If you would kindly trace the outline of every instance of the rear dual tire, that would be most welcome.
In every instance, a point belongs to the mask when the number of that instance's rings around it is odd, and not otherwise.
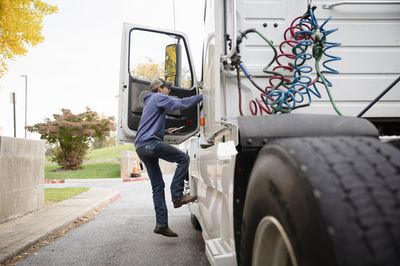
[[[254,165],[249,182],[244,206],[241,238],[240,265],[254,265],[285,266],[289,265],[312,266],[339,266],[400,265],[400,151],[389,145],[382,144],[377,139],[365,137],[327,137],[323,138],[298,138],[278,140],[262,148]]]

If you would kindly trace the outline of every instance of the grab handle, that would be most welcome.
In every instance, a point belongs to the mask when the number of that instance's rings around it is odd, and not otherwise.
[[[228,51],[226,55],[221,56],[221,61],[225,61],[231,57],[236,51],[236,10],[236,0],[231,1],[229,0],[226,2],[230,2],[231,6],[230,7],[230,15],[232,19],[232,24],[233,32],[231,33],[232,35],[232,45],[230,51]],[[227,19],[226,17],[225,19]],[[226,21],[225,23],[227,23]]]

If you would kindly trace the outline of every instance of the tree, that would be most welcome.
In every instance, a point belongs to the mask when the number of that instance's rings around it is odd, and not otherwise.
[[[0,0],[0,77],[2,77],[7,70],[7,65],[6,61],[14,59],[16,55],[25,55],[27,52],[27,45],[34,46],[43,41],[44,39],[41,33],[43,26],[43,19],[45,15],[49,15],[54,13],[58,10],[56,6],[44,3],[42,0]]]
[[[115,131],[111,131],[109,135],[102,135],[94,138],[91,144],[91,149],[98,149],[102,148],[109,147],[116,145],[116,143],[115,134],[111,134]],[[104,114],[100,114],[99,117],[101,119],[108,119],[106,115]]]
[[[56,144],[50,159],[54,162],[58,163],[63,169],[76,169],[80,168],[91,145],[96,138],[98,139],[110,135],[110,132],[114,130],[114,117],[100,118],[97,113],[87,108],[85,112],[76,115],[67,109],[62,109],[62,114],[53,114],[54,120],[46,119],[44,123],[38,123],[32,126],[27,127],[28,131],[32,132],[36,132],[41,135],[41,139],[45,139],[49,144]]]
[[[115,146],[116,144],[116,140],[114,136],[105,136],[102,138],[95,138],[91,146],[91,150],[98,149]]]
[[[131,74],[135,77],[145,79],[147,80],[151,80],[155,77],[164,77],[164,64],[162,63],[158,63],[154,62],[154,60],[150,58],[146,58],[147,62],[138,64],[134,66],[131,70]]]

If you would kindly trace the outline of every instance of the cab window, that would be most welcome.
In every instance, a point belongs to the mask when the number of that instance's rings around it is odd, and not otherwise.
[[[193,71],[190,67],[189,57],[186,44],[184,40],[181,36],[172,34],[135,28],[131,30],[130,35],[129,60],[129,74],[135,79],[146,81],[150,81],[155,77],[160,77],[172,82],[176,88],[191,89],[193,86]]]

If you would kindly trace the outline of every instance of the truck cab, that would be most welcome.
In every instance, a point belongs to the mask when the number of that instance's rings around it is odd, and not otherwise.
[[[165,141],[172,144],[181,144],[190,156],[189,182],[190,194],[198,197],[197,202],[189,205],[193,226],[202,229],[207,257],[212,265],[398,265],[400,261],[399,231],[400,225],[400,153],[396,136],[388,143],[382,143],[383,135],[400,135],[400,89],[398,84],[400,55],[400,4],[394,1],[323,1],[311,5],[310,1],[287,0],[271,1],[229,1],[207,0],[205,4],[203,48],[201,78],[197,79],[188,41],[184,33],[124,23],[122,37],[119,94],[118,138],[120,142],[133,142],[144,105],[143,97],[150,92],[148,88],[152,77],[162,77],[174,84],[170,95],[181,98],[201,93],[205,98],[201,106],[167,114],[166,127],[185,127],[177,133],[166,135]],[[318,47],[315,40],[321,37],[323,53],[319,58],[315,49],[310,53],[313,60],[304,76],[317,76],[319,66],[326,69],[318,81],[320,87],[294,93],[291,99],[277,103],[275,94],[276,71],[285,80],[296,79],[295,61],[286,63],[287,68],[278,68],[285,63],[279,59],[294,60],[282,47],[292,45],[295,41],[288,36],[307,23],[298,21],[310,19],[319,25],[318,32],[297,42],[314,40],[313,47]],[[359,114],[383,91],[391,85],[391,90],[360,118]]]

